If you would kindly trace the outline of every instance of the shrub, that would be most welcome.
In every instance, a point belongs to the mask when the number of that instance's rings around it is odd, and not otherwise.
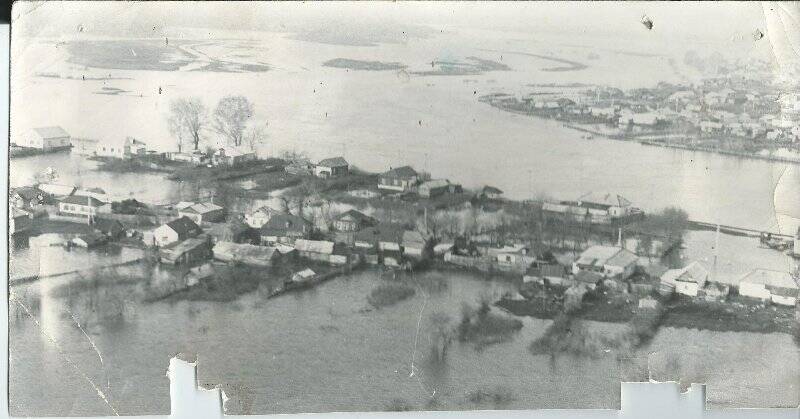
[[[392,305],[409,298],[415,295],[415,289],[412,287],[404,284],[394,283],[384,283],[373,289],[370,293],[367,298],[368,303],[374,307],[379,308]]]

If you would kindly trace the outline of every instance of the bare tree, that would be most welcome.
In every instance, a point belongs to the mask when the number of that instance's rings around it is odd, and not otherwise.
[[[262,125],[257,125],[253,126],[246,130],[245,134],[244,139],[247,143],[251,151],[255,152],[257,145],[264,143],[267,137],[266,132],[266,128],[267,124],[266,123]]]
[[[200,137],[200,133],[207,121],[207,110],[199,98],[194,97],[192,98],[181,98],[172,101],[170,105],[170,115],[168,119],[169,129],[172,135],[176,137],[178,141],[178,150],[181,151],[183,140],[189,138],[192,142],[195,150],[199,150]]]
[[[240,146],[244,140],[247,123],[254,113],[254,107],[245,96],[226,96],[221,99],[214,110],[212,124],[214,130],[231,142],[236,146]]]

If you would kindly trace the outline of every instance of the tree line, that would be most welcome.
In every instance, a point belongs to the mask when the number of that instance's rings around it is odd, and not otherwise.
[[[237,147],[246,144],[254,151],[256,145],[264,141],[266,137],[265,129],[267,125],[254,123],[252,119],[255,114],[255,107],[245,96],[226,96],[220,99],[211,114],[201,99],[196,97],[177,98],[170,103],[169,115],[167,120],[170,133],[177,141],[178,152],[182,152],[187,141],[193,146],[193,150],[198,150],[205,134],[209,132],[218,135],[228,143]]]

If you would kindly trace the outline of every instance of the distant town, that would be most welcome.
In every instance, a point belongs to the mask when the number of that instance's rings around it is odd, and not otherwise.
[[[800,162],[800,95],[783,91],[780,85],[761,77],[753,78],[750,73],[765,70],[753,63],[746,65],[734,65],[720,76],[704,79],[701,83],[687,84],[660,83],[653,88],[638,88],[627,91],[611,87],[578,84],[558,85],[532,85],[527,87],[528,92],[519,94],[495,93],[483,96],[481,100],[502,110],[556,120],[583,133],[582,138],[589,140],[596,136],[614,139],[636,141],[648,145],[706,151],[737,156],[787,162]]]

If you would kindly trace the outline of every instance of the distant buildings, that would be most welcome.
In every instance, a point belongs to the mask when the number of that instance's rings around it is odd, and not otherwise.
[[[545,202],[542,207],[545,216],[558,218],[563,221],[569,221],[588,222],[594,224],[608,224],[613,221],[642,214],[641,210],[632,206],[630,201],[619,195],[607,194],[603,196],[597,196],[592,200]]]
[[[335,157],[333,158],[327,158],[320,161],[313,169],[315,176],[322,178],[328,178],[341,176],[349,173],[349,163],[342,157]]]
[[[479,194],[479,197],[490,200],[496,200],[501,198],[503,191],[498,188],[488,185],[483,187],[483,188]]]
[[[461,185],[450,183],[450,181],[446,179],[435,179],[423,182],[418,187],[418,196],[425,198],[432,198],[449,193],[460,193],[463,191]]]
[[[251,151],[247,151],[240,148],[232,147],[221,147],[216,150],[212,157],[212,164],[215,166],[236,166],[251,161],[255,161],[257,157],[255,153]]]
[[[124,138],[126,139],[105,141],[96,143],[95,155],[99,157],[126,159],[139,155],[145,155],[147,151],[145,142],[129,137]]]
[[[64,129],[59,126],[48,126],[46,127],[40,127],[31,129],[22,134],[19,142],[14,142],[19,146],[33,148],[46,152],[69,148],[71,144],[70,141],[70,136]]]
[[[384,173],[379,176],[378,189],[379,189],[391,192],[411,192],[415,188],[419,181],[419,175],[411,166],[404,166],[392,169]]]

